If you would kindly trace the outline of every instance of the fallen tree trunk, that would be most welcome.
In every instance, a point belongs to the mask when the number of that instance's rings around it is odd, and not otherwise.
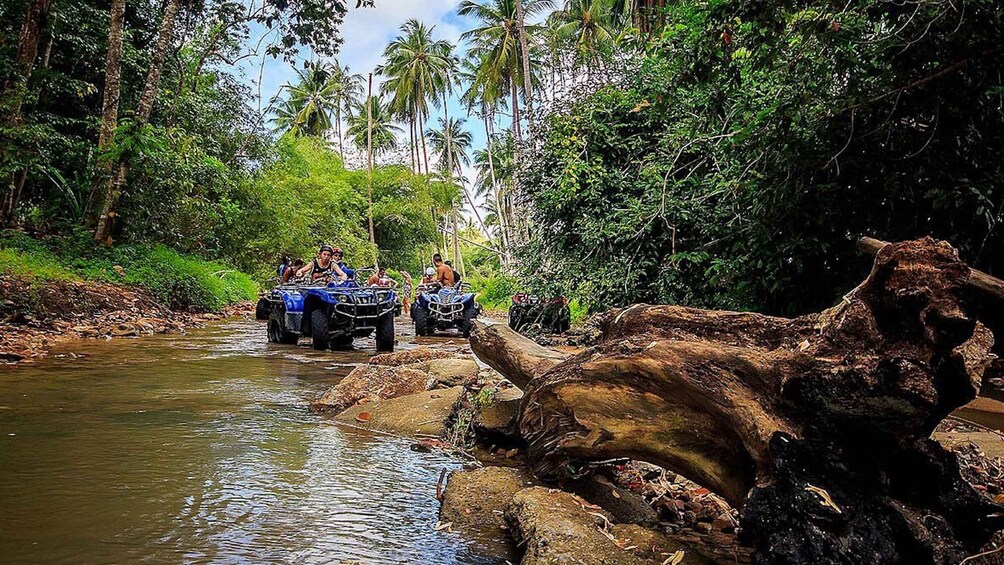
[[[740,508],[742,530],[763,562],[812,563],[856,563],[865,557],[877,563],[950,563],[977,551],[1002,524],[1003,508],[984,498],[961,478],[955,457],[927,438],[944,417],[976,396],[993,342],[992,334],[968,311],[964,297],[972,273],[948,244],[927,239],[881,247],[869,277],[833,309],[795,319],[667,306],[638,305],[608,313],[598,322],[603,334],[599,345],[564,360],[500,326],[476,326],[471,342],[474,353],[524,390],[519,427],[536,473],[547,479],[577,473],[584,462],[625,456],[661,465],[699,482]]]

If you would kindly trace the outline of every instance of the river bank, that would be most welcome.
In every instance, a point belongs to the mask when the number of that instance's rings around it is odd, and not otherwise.
[[[48,355],[54,348],[68,340],[87,339],[106,339],[181,332],[203,326],[206,322],[250,314],[253,310],[253,303],[246,301],[231,304],[216,312],[178,311],[162,304],[151,291],[140,286],[130,286],[87,280],[49,280],[41,284],[37,281],[12,275],[0,275],[0,363],[29,363],[34,359]]]

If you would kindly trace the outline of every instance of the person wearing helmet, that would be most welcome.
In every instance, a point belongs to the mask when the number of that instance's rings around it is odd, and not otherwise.
[[[437,270],[433,267],[429,267],[425,270],[423,279],[421,284],[430,284],[436,282],[436,276]]]
[[[309,275],[312,282],[320,279],[335,276],[341,280],[347,280],[347,276],[341,268],[339,263],[343,254],[340,249],[337,252],[337,258],[333,259],[336,255],[336,250],[329,245],[325,244],[320,247],[317,257],[309,264],[303,266],[296,274],[298,276]]]

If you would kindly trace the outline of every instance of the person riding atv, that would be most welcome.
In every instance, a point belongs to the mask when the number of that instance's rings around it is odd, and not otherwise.
[[[348,275],[343,271],[341,259],[344,255],[343,251],[339,248],[334,248],[329,245],[325,244],[320,247],[317,257],[309,264],[302,266],[296,273],[297,277],[309,275],[309,280],[314,281],[327,278],[336,278],[342,281],[348,280]]]

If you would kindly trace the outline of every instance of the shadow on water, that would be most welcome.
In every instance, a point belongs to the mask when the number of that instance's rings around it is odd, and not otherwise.
[[[185,335],[76,343],[59,356],[16,367],[0,367],[0,562],[227,562],[502,563],[505,559],[450,534],[434,532],[439,504],[434,497],[440,470],[460,468],[460,462],[443,454],[412,452],[407,441],[342,428],[308,412],[305,405],[371,355],[372,343],[362,342],[359,350],[328,352],[264,343],[264,329],[253,322],[229,322]],[[400,347],[412,347],[411,337],[403,336]]]

